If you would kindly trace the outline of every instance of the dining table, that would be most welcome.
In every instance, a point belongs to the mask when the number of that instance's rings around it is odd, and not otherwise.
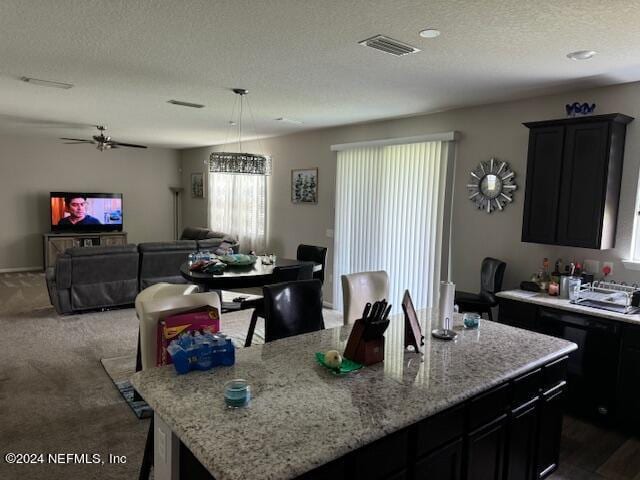
[[[188,282],[193,283],[201,287],[205,290],[215,291],[244,288],[259,287],[273,283],[273,271],[275,267],[282,267],[314,263],[314,272],[322,269],[322,265],[318,263],[293,259],[281,258],[276,258],[275,262],[271,264],[265,264],[259,256],[253,265],[245,266],[239,266],[227,265],[227,267],[223,272],[219,274],[191,271],[188,262],[183,263],[180,268],[180,273]]]

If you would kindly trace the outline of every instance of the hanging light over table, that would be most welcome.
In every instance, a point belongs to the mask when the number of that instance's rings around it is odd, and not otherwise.
[[[242,153],[242,125],[243,103],[244,97],[249,91],[245,89],[236,88],[232,91],[240,97],[240,105],[238,121],[238,138],[239,152],[212,152],[208,160],[209,172],[216,173],[250,174],[257,175],[271,175],[272,168],[270,156],[252,153]],[[231,122],[232,126],[235,123]]]

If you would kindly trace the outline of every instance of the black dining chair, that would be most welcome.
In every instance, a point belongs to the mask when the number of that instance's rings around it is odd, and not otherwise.
[[[327,249],[326,247],[323,247],[301,244],[297,247],[297,254],[296,256],[297,260],[307,261],[311,261],[321,265],[322,269],[313,273],[313,278],[319,280],[324,284]]]
[[[480,314],[487,313],[489,320],[493,320],[492,312],[492,308],[498,305],[497,298],[495,294],[501,291],[504,274],[506,267],[506,263],[500,260],[489,257],[483,259],[481,266],[481,288],[478,294],[459,291],[455,291],[455,304],[458,305],[460,312],[475,312]]]
[[[280,339],[321,330],[325,328],[322,312],[322,283],[316,279],[311,280],[291,281],[263,287],[264,299],[265,329],[265,343]]]
[[[293,281],[313,279],[313,263],[308,263],[285,266],[280,266],[274,267],[273,271],[272,284]],[[264,307],[264,302],[263,297],[253,301],[245,306],[254,307],[249,327],[245,341],[245,347],[251,346],[252,340],[255,330],[258,318],[260,317],[265,318]]]

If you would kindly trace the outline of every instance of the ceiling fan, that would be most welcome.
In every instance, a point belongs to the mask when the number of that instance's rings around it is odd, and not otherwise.
[[[147,146],[125,143],[113,141],[110,136],[105,136],[106,127],[102,126],[95,126],[99,131],[99,135],[94,135],[91,140],[87,139],[65,138],[59,138],[63,140],[69,140],[64,144],[95,144],[98,150],[103,151],[114,148],[126,147],[135,148],[147,148]]]

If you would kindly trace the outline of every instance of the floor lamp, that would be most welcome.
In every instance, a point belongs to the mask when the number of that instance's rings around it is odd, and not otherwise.
[[[184,189],[181,187],[169,187],[173,195],[174,204],[173,209],[174,207],[174,239],[177,240],[179,239],[180,217],[180,196]]]

